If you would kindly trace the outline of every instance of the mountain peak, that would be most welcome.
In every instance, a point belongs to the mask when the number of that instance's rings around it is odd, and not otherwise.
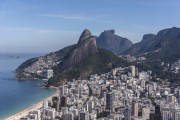
[[[145,34],[143,37],[142,42],[146,42],[150,40],[156,36],[157,35],[151,34]]]
[[[113,30],[106,30],[103,32],[115,34],[115,30],[111,29]]]
[[[101,33],[99,37],[97,39],[97,45],[110,51],[116,54],[119,54],[126,50],[132,46],[132,42],[126,38],[121,37],[115,34],[115,30],[105,30],[105,31]]]
[[[96,45],[96,38],[93,36],[92,36],[90,31],[86,29],[85,29],[81,35],[77,45],[76,46],[69,54],[70,55],[66,56],[66,59],[61,63],[61,67],[62,69],[66,69],[78,63],[82,60],[89,56],[90,55],[94,54],[98,52]]]
[[[133,45],[133,47],[132,47],[125,52],[125,54],[140,55],[147,55],[147,58],[153,59],[157,59],[163,61],[170,62],[174,62],[180,59],[179,50],[180,52],[180,28],[174,27],[170,28],[169,28],[161,30],[156,34],[158,35],[148,35],[144,36],[142,41]],[[147,54],[144,54],[145,53]]]
[[[178,36],[179,36],[180,30],[180,28],[174,27],[170,28],[164,29],[158,32],[157,35],[159,37],[168,36],[166,35],[170,35],[173,36],[171,35]]]
[[[87,29],[85,29],[82,33],[79,39],[78,43],[79,43],[87,39],[92,36],[91,32]]]

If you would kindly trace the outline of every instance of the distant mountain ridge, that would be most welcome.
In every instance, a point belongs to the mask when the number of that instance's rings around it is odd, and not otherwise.
[[[157,35],[151,34],[147,34],[145,35],[144,35],[142,40],[141,41],[141,42],[136,43],[131,46],[133,47],[131,47],[122,53],[126,54],[130,54],[135,55],[143,53],[148,50],[145,49],[147,49],[146,46],[147,44],[151,42],[151,40]]]
[[[137,55],[141,54],[148,53],[148,57],[150,57],[154,59],[158,59],[166,61],[173,62],[179,59],[180,59],[180,52],[179,54],[180,48],[180,28],[174,27],[172,28],[170,28],[159,31],[156,35],[151,34],[147,36],[147,35],[144,36],[142,41],[133,45],[133,46],[124,52],[124,54],[128,54]]]
[[[123,52],[132,46],[132,42],[126,38],[123,38],[115,34],[115,30],[109,30],[102,32],[98,38],[97,36],[97,45],[116,54],[119,54]]]
[[[106,46],[102,47],[101,43],[105,42],[105,45],[108,45],[108,41],[110,41],[109,46],[116,48],[119,44],[116,43],[117,41],[119,42],[119,37],[115,35],[113,30],[103,32],[99,37],[93,36],[89,30],[85,29],[81,35],[77,44],[66,47],[56,52],[53,52],[44,56],[39,57],[30,59],[26,61],[18,67],[16,71],[17,73],[17,78],[40,78],[47,69],[54,69],[54,77],[49,80],[49,83],[55,85],[60,84],[59,82],[64,79],[71,80],[74,78],[77,79],[82,79],[86,78],[91,74],[98,74],[106,72],[110,70],[115,67],[123,66],[127,66],[128,62],[118,57],[112,53],[113,50],[110,52]],[[142,41],[134,44],[128,49],[124,50],[123,54],[127,55],[128,54],[134,55],[136,56],[143,55],[147,58],[171,62],[174,62],[180,59],[180,28],[173,27],[159,31],[156,35],[152,34],[148,34],[144,35]],[[133,44],[130,42],[125,39],[125,43],[127,42]],[[123,40],[121,38],[120,43],[123,43]],[[116,41],[112,44],[111,45],[112,41]],[[114,46],[115,43],[118,45]],[[97,46],[96,44],[97,41]]]

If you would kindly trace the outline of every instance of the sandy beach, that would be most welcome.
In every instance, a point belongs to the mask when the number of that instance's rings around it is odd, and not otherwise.
[[[36,110],[42,107],[42,105],[43,101],[47,101],[52,99],[52,97],[58,95],[58,91],[57,89],[56,93],[45,99],[37,103],[36,103],[33,105],[15,114],[5,119],[6,120],[18,120],[22,117],[28,115],[29,112],[33,110]]]

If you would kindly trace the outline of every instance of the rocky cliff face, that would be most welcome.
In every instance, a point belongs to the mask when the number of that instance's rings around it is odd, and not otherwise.
[[[180,57],[179,50],[180,52],[180,28],[172,27],[174,28],[170,28],[162,30],[157,33],[157,35],[149,35],[142,38],[144,39],[140,42],[133,45],[133,47],[132,47],[125,52],[123,53],[128,54],[137,55],[144,54],[148,54],[150,58],[157,59],[169,62],[173,62],[179,59]]]
[[[123,52],[123,54],[132,54],[133,55],[143,53],[146,48],[146,45],[151,42],[152,39],[155,38],[156,35],[152,34],[147,34],[145,35],[144,35],[142,40],[141,41],[141,42],[133,44],[132,47]]]
[[[76,46],[64,60],[61,64],[60,66],[62,69],[66,69],[74,65],[82,60],[88,56],[89,56],[98,52],[96,45],[96,39],[94,35],[93,37],[90,31],[86,29],[87,30],[84,30],[80,37],[77,45]]]
[[[126,38],[123,38],[117,35],[116,35],[114,30],[107,30],[109,31],[105,31],[100,34],[100,35],[97,39],[97,45],[110,51],[116,54],[119,54],[123,52],[132,46],[132,42]]]

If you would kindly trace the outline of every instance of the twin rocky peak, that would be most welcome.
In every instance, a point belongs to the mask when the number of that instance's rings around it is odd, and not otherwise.
[[[72,78],[76,78],[80,77],[85,76],[91,73],[100,73],[107,72],[110,68],[109,64],[113,62],[115,67],[117,62],[118,63],[122,63],[122,61],[117,56],[112,53],[117,53],[117,54],[121,52],[126,49],[122,46],[131,46],[132,44],[130,41],[125,38],[121,38],[121,37],[114,34],[114,30],[105,31],[101,33],[99,37],[93,36],[89,30],[85,29],[81,35],[78,42],[74,45],[68,46],[58,51],[50,53],[44,56],[39,57],[30,59],[26,61],[22,64],[16,69],[18,79],[26,78],[33,78],[37,76],[43,77],[43,73],[46,71],[47,67],[46,65],[48,65],[48,69],[53,69],[55,74],[53,75],[55,75],[54,79],[58,79],[61,78],[61,79],[69,77],[72,75]],[[37,70],[42,72],[42,74],[36,74]],[[131,45],[123,45],[127,43]],[[52,61],[49,64],[48,61]],[[125,64],[126,62],[123,61]],[[29,75],[31,76],[26,76]],[[56,82],[51,82],[54,83]]]
[[[57,80],[69,77],[72,75],[72,78],[79,78],[80,76],[87,75],[93,73],[97,74],[107,72],[111,68],[108,63],[112,63],[115,68],[121,65],[126,65],[127,63],[115,55],[125,54],[138,55],[144,55],[145,52],[151,55],[150,57],[155,57],[152,59],[160,59],[164,61],[175,61],[180,59],[179,50],[180,52],[180,28],[173,27],[159,31],[157,35],[151,34],[146,34],[140,42],[134,44],[129,40],[116,35],[114,30],[110,30],[102,32],[99,37],[93,36],[89,30],[85,29],[81,35],[77,44],[66,47],[58,51],[50,53],[44,56],[39,57],[30,59],[26,61],[22,64],[16,69],[17,74],[17,78],[25,78],[30,77],[26,75],[30,75],[33,77],[38,75],[34,74],[38,71],[46,71],[47,67],[45,66],[48,65],[48,69],[53,69],[55,73],[54,81],[56,78]],[[48,61],[52,61],[49,64]],[[55,83],[57,82],[52,82]]]
[[[115,31],[114,30],[110,30],[102,32],[99,37],[94,37],[88,29],[85,29],[81,35],[77,44],[74,50],[70,52],[70,53],[62,63],[60,67],[63,69],[64,69],[68,68],[84,59],[84,58],[98,52],[97,46],[101,47],[106,49],[116,54],[119,54],[123,52],[132,46],[132,42],[126,38],[123,38],[117,35],[115,35]],[[97,41],[97,45],[96,44]]]

